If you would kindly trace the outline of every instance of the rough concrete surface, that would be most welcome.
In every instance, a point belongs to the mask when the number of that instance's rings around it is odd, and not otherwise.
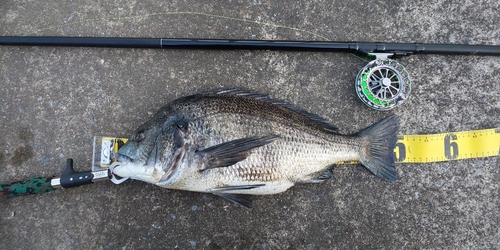
[[[37,176],[60,175],[68,157],[74,158],[77,170],[90,170],[93,135],[127,136],[166,102],[182,96],[221,87],[252,89],[292,103],[324,117],[339,127],[342,133],[352,133],[392,113],[401,116],[401,134],[424,134],[500,127],[500,57],[414,55],[399,60],[411,72],[414,86],[411,97],[404,105],[389,112],[373,111],[359,102],[353,87],[354,77],[366,61],[346,53],[279,52],[259,51],[211,51],[25,47],[0,47],[0,181],[12,181]],[[399,182],[391,183],[378,179],[358,165],[342,165],[334,168],[334,178],[321,184],[303,184],[277,195],[257,197],[251,211],[211,195],[163,189],[146,183],[131,181],[118,185],[106,182],[70,189],[0,201],[0,249],[358,249],[500,249],[500,173],[498,157],[422,164],[398,164]],[[110,36],[365,41],[485,44],[500,44],[500,2],[495,0],[465,1],[433,0],[421,1],[398,0],[392,1],[365,0],[357,1],[267,1],[263,0],[203,1],[131,1],[127,0],[93,1],[84,0],[64,1],[2,0],[0,4],[0,35]]]

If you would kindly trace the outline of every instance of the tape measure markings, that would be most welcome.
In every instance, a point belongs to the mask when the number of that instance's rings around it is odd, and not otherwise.
[[[396,144],[395,151],[396,162],[401,163],[411,163],[436,162],[474,158],[496,156],[500,155],[500,128],[489,129],[457,132],[436,134],[420,135],[409,135],[399,136]]]

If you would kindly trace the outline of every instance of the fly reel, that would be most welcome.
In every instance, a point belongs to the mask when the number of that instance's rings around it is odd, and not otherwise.
[[[370,62],[362,69],[359,72],[356,79],[355,86],[358,96],[364,104],[374,109],[383,111],[392,109],[401,104],[408,98],[411,88],[411,80],[408,71],[401,64],[394,60],[390,59],[383,55],[376,55],[378,58]]]

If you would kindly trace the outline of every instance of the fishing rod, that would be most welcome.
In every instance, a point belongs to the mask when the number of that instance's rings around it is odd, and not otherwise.
[[[411,91],[411,80],[410,75],[403,65],[392,59],[413,54],[467,55],[492,56],[500,56],[500,45],[435,44],[413,43],[352,42],[318,41],[303,41],[243,40],[221,39],[187,39],[165,38],[132,38],[110,37],[52,37],[30,36],[6,36],[0,38],[0,45],[17,46],[52,46],[85,47],[128,48],[157,49],[193,49],[216,50],[262,50],[285,51],[332,52],[345,52],[354,53],[362,56],[375,58],[360,70],[355,81],[355,89],[361,101],[371,108],[378,110],[389,110],[403,103],[408,97]]]

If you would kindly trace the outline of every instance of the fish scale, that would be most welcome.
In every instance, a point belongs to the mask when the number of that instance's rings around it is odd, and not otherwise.
[[[202,128],[208,128],[210,131],[201,131],[198,133],[210,138],[210,143],[205,145],[200,145],[202,149],[239,138],[263,135],[274,133],[280,136],[282,140],[278,142],[273,143],[274,148],[263,147],[260,151],[254,153],[262,157],[250,157],[245,161],[236,164],[240,168],[252,170],[261,166],[266,166],[274,162],[279,162],[278,164],[282,166],[292,165],[290,164],[300,165],[303,169],[297,168],[297,174],[307,172],[308,175],[322,170],[327,166],[341,159],[358,159],[357,154],[352,152],[356,152],[354,147],[345,147],[352,144],[343,145],[338,142],[334,144],[327,141],[318,139],[316,136],[307,134],[295,128],[283,127],[279,127],[276,122],[272,122],[266,119],[254,119],[251,121],[246,121],[246,126],[237,126],[245,115],[239,115],[230,114],[226,115],[211,115],[205,116],[203,120],[205,125],[200,121],[196,123]],[[280,170],[277,172],[285,177],[290,170],[286,168]],[[245,172],[244,176],[248,175],[254,179],[241,179],[246,181],[260,179]],[[318,163],[316,169],[307,162],[325,162],[324,164]],[[225,126],[211,128],[208,124],[222,124]],[[333,158],[333,152],[337,152],[339,159]],[[229,176],[240,177],[232,171]]]
[[[336,127],[328,123],[325,119],[284,102],[271,99],[267,96],[248,91],[236,90],[224,90],[210,93],[198,94],[177,99],[161,108],[150,120],[138,128],[128,142],[117,151],[123,160],[113,170],[113,174],[149,182],[167,188],[211,193],[248,207],[252,205],[246,195],[263,195],[283,192],[297,183],[315,183],[323,181],[331,177],[331,165],[339,161],[357,160],[378,177],[394,182],[397,178],[393,152],[400,120],[395,116],[388,117],[354,135],[342,135],[337,133]]]

